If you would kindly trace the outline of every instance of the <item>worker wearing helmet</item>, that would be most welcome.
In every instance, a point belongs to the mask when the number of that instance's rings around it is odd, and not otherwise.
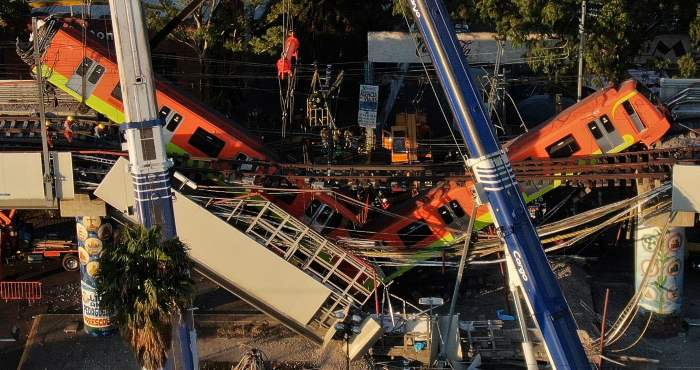
[[[47,143],[50,148],[52,148],[54,147],[54,143],[51,136],[51,131],[54,131],[52,127],[52,122],[48,120],[46,120],[45,123],[47,138]]]
[[[100,124],[94,126],[94,145],[97,146],[105,146],[107,145],[104,132],[105,126],[104,124],[100,123]]]
[[[65,137],[69,144],[73,142],[73,125],[75,122],[75,120],[73,116],[68,116],[64,122],[63,126],[64,132]]]

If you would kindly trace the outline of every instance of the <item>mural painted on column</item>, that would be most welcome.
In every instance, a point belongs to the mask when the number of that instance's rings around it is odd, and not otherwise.
[[[118,330],[115,313],[99,310],[99,298],[96,293],[97,282],[95,276],[99,268],[99,260],[105,247],[112,243],[113,229],[111,223],[107,222],[102,217],[77,217],[77,230],[81,276],[83,315],[85,330],[88,334],[99,336],[111,334]]]
[[[671,314],[681,312],[683,298],[684,240],[684,227],[671,227],[666,233],[665,238],[659,238],[662,229],[658,227],[648,227],[640,226],[638,233],[641,237],[636,242],[636,252],[635,285],[640,289],[644,289],[639,305],[646,310],[661,314]],[[640,287],[645,272],[650,269],[647,287]],[[654,252],[658,245],[659,250],[654,260],[652,260]]]

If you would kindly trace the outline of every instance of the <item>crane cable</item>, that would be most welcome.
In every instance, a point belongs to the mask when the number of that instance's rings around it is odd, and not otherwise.
[[[618,341],[628,329],[637,313],[638,313],[639,307],[638,303],[641,299],[643,295],[651,277],[651,272],[653,269],[650,265],[645,272],[641,282],[640,282],[638,290],[625,308],[622,313],[613,326],[613,330],[608,338],[605,339],[606,347]],[[676,216],[678,212],[672,211],[669,216],[665,225],[660,234],[658,235],[656,245],[649,261],[656,261],[661,250],[661,246],[667,237],[666,235],[673,220]],[[633,310],[635,314],[631,314]],[[631,309],[636,306],[636,309]]]
[[[278,76],[280,100],[282,115],[282,126],[281,131],[283,139],[286,135],[287,127],[291,128],[294,112],[294,96],[297,79],[297,72],[298,58],[296,54],[296,47],[298,47],[298,39],[295,47],[289,43],[295,40],[293,29],[294,30],[291,0],[285,0],[284,5],[285,11],[282,15],[282,49],[281,58],[277,65],[278,69]],[[285,74],[288,74],[286,93],[282,82],[285,78]],[[291,66],[291,58],[295,57],[295,62]],[[290,65],[284,64],[288,62]]]
[[[85,61],[87,54],[87,28],[89,24],[89,18],[91,15],[92,4],[92,0],[83,0],[82,5],[81,11],[82,25],[82,54],[83,60],[80,67],[81,71],[82,78],[81,85],[81,104],[84,105],[86,104],[87,87],[86,86],[87,74],[87,70],[88,66],[85,65]],[[86,17],[86,12],[87,14],[87,20]]]

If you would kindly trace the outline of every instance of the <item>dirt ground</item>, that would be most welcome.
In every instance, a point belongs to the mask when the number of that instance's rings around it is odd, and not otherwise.
[[[326,349],[318,348],[271,319],[257,312],[234,296],[203,277],[196,275],[198,294],[195,304],[198,309],[196,316],[200,364],[203,370],[228,369],[254,347],[260,350],[276,369],[346,369],[345,357],[340,342]],[[22,355],[23,347],[35,317],[47,313],[80,313],[79,273],[63,271],[59,261],[49,261],[42,264],[15,262],[1,265],[3,281],[41,281],[45,298],[31,305],[24,301],[0,301],[0,339],[10,339],[12,326],[16,324],[20,326],[20,341],[0,341],[0,369],[16,369]],[[587,302],[598,314],[602,313],[606,288],[610,289],[609,320],[614,321],[633,294],[633,252],[631,246],[614,247],[602,239],[596,252],[602,258],[581,264],[555,264],[563,289],[579,326],[597,337],[599,324],[594,314],[581,308],[580,302]],[[606,356],[624,362],[628,367],[621,367],[609,362],[605,363],[605,369],[700,369],[700,326],[685,326],[675,335],[664,338],[653,338],[647,335],[637,341],[646,321],[638,319],[626,332],[622,339],[606,350]],[[496,268],[482,271],[471,271],[464,283],[457,309],[462,320],[496,319],[498,309],[508,310],[500,270]],[[435,278],[435,272],[416,272],[417,280],[400,282],[392,287],[396,293],[403,292],[413,297],[448,294],[452,277]],[[684,318],[700,320],[700,271],[686,270],[685,276]],[[372,369],[371,365],[364,361],[355,361],[349,365],[352,370]],[[630,358],[641,358],[652,360],[631,362]],[[636,342],[631,348],[619,351]],[[394,368],[394,363],[384,368]]]

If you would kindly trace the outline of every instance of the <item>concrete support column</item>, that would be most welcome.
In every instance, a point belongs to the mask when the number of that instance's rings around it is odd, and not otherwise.
[[[93,216],[78,216],[76,220],[77,235],[81,274],[81,285],[84,327],[86,332],[94,336],[103,336],[111,334],[118,330],[115,312],[107,312],[99,309],[99,297],[96,293],[97,281],[94,276],[99,268],[99,261],[104,249],[109,247],[113,241],[113,227],[108,218]]]
[[[658,226],[643,226],[642,216],[639,216],[635,233],[635,286],[637,291],[642,291],[642,296],[639,302],[640,312],[647,320],[652,315],[647,331],[649,334],[663,337],[668,336],[676,336],[681,329],[682,319],[685,233],[685,227],[671,226],[662,236],[663,228]],[[649,278],[646,284],[642,286],[644,275],[649,270]]]

